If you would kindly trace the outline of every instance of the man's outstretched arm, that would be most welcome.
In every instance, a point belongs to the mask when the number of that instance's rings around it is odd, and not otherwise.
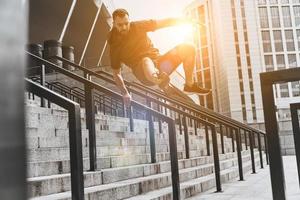
[[[120,90],[123,97],[124,104],[128,107],[130,105],[131,97],[124,83],[123,78],[121,74],[121,68],[119,69],[113,69],[113,76],[117,86]]]
[[[166,19],[156,20],[157,29],[163,28],[171,26],[186,24],[192,24],[193,22],[193,21],[186,18],[168,18]]]

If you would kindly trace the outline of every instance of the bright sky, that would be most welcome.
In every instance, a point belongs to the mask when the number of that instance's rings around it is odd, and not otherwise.
[[[160,19],[172,17],[183,17],[183,10],[189,3],[194,0],[105,0],[110,8],[124,8],[129,11],[131,21],[137,20],[148,19]],[[161,53],[164,53],[178,44],[184,41],[184,39],[190,35],[188,31],[186,26],[184,27],[178,27],[172,27],[158,30],[153,33],[149,33],[149,37],[150,36],[155,46],[159,49]]]

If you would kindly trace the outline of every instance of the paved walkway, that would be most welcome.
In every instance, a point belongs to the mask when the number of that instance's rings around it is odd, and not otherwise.
[[[226,183],[222,185],[223,192],[219,193],[215,193],[215,190],[210,190],[206,192],[200,194],[188,199],[191,200],[272,200],[272,194],[270,177],[269,172],[269,166],[265,166],[265,169],[257,169],[257,174],[247,174],[245,177],[245,181],[233,181]],[[298,179],[296,161],[296,156],[284,156],[283,158],[285,171],[286,189],[286,195],[288,200],[300,200],[300,189]]]

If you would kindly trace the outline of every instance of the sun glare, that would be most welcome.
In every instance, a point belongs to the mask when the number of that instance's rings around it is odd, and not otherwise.
[[[180,25],[172,27],[169,31],[170,40],[175,43],[180,43],[190,41],[192,41],[193,35],[193,29],[194,31],[193,25],[189,24],[183,24],[185,25]]]

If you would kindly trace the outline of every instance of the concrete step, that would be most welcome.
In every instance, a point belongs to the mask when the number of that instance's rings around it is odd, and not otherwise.
[[[137,137],[136,134],[132,133],[106,132],[108,133],[96,133],[96,146],[102,147],[107,146],[123,147],[132,146],[141,146],[143,145],[145,146],[150,145],[149,135],[145,135],[145,137]],[[26,137],[27,141],[27,149],[50,148],[69,147],[69,135],[68,130],[62,131],[64,130],[58,130],[51,132],[47,132],[44,137],[35,136],[36,129],[31,129],[31,137]],[[200,149],[206,146],[205,140],[201,139],[199,136],[190,136],[189,144],[191,150],[195,149]],[[155,134],[156,146],[165,145],[169,145],[169,138],[164,135],[160,134]],[[82,135],[82,145],[86,148],[89,144],[89,140],[88,131],[86,130]],[[231,140],[224,137],[225,146],[228,150],[231,146]],[[179,135],[177,138],[177,145],[184,144],[184,137]],[[221,149],[221,144],[219,144],[219,145]]]
[[[27,177],[45,176],[55,174],[70,173],[70,163],[69,159],[60,159],[62,160],[55,159],[57,160],[33,161],[27,163],[28,167]],[[136,154],[138,155],[130,154],[126,154],[119,156],[98,157],[97,162],[98,169],[102,169],[118,167],[133,165],[141,164],[150,163],[151,159],[150,158],[150,153],[146,154]],[[206,149],[202,150],[190,151],[190,156],[192,157],[203,156],[207,156]],[[163,152],[161,153],[157,153],[156,156],[158,161],[163,161],[169,159],[169,152]],[[89,158],[83,158],[83,165],[85,170],[89,169]],[[184,151],[178,152],[178,156],[180,159],[185,158],[185,153]]]
[[[216,184],[215,181],[215,177],[214,173],[209,175],[205,176],[187,181],[180,184],[181,189],[180,191],[181,195],[180,199],[185,199],[194,196],[199,193],[204,192],[210,189],[215,188]],[[148,200],[173,200],[172,187],[166,187],[161,189],[153,191],[143,194],[128,198],[125,199],[128,200],[141,200],[139,199]],[[237,166],[236,166],[221,171],[221,182],[224,183],[234,179],[238,179],[239,175]],[[244,174],[248,173],[252,170],[250,161],[243,163],[243,168]],[[260,163],[258,159],[255,163],[256,163],[257,168],[260,164]]]
[[[69,173],[70,171],[70,159],[65,159],[63,160],[55,160],[51,161],[47,160],[46,161],[30,162],[27,163],[28,173],[27,177],[45,176],[54,174]],[[120,156],[98,157],[97,162],[98,169],[103,169],[110,168],[127,166],[131,165],[146,164],[151,162],[150,154],[137,154],[135,155],[127,154]],[[158,162],[168,160],[171,158],[169,157],[170,153],[168,152],[161,153],[157,153],[156,156]],[[84,157],[83,161],[83,165],[85,170],[89,170],[89,159]],[[178,152],[178,158],[181,159],[185,157],[185,152]]]
[[[118,179],[116,183],[110,183],[102,185],[95,185],[99,182],[97,178],[93,183],[93,176],[89,174],[84,175],[88,177],[84,180],[88,180],[85,183],[87,188],[85,190],[87,199],[122,199],[149,192],[166,187],[171,186],[171,176],[169,171],[170,169],[166,172],[160,172],[156,173],[146,176],[136,177],[138,178],[123,177],[127,180],[122,181]],[[180,178],[181,182],[188,181],[201,177],[206,176],[213,173],[213,163],[206,163],[199,166],[189,167],[185,167],[181,168],[180,173]],[[45,187],[41,187],[41,184],[38,184],[32,188],[34,191],[33,195],[44,195],[51,194],[51,192],[47,186],[50,184],[44,183]],[[237,165],[237,158],[228,159],[221,161],[221,169],[226,169]],[[55,188],[51,191],[54,193],[60,192],[62,186],[67,187],[64,189],[70,189],[70,187],[65,184],[60,184],[59,188]],[[249,154],[243,156],[243,161],[246,162],[251,159]],[[66,183],[71,182],[61,180],[62,177],[57,177],[57,183]],[[104,177],[105,171],[103,171],[102,175]],[[113,177],[118,177],[118,174],[114,174],[116,175]],[[69,180],[69,177],[63,177]],[[36,187],[39,190],[35,190]],[[51,195],[47,197],[48,199]],[[45,189],[46,191],[41,190]],[[184,166],[184,164],[180,166]]]

